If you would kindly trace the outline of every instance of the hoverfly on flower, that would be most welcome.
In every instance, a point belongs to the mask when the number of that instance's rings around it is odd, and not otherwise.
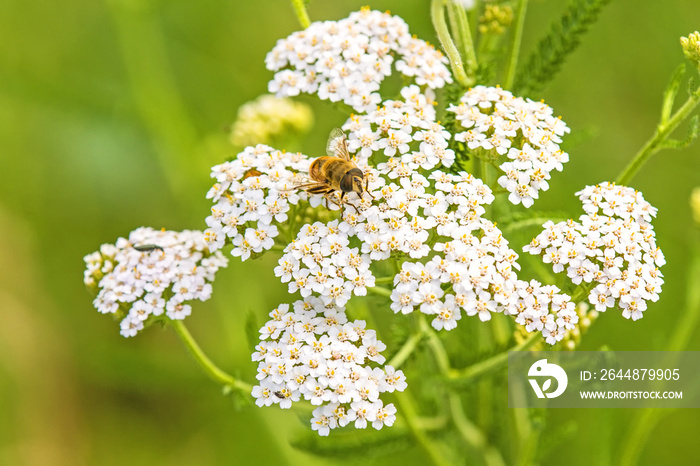
[[[348,150],[346,134],[339,128],[335,128],[331,133],[328,140],[326,150],[327,155],[314,159],[309,168],[309,175],[311,182],[295,186],[298,189],[302,189],[311,194],[323,194],[327,201],[332,202],[340,207],[344,204],[350,205],[359,213],[357,207],[346,202],[345,195],[351,192],[356,192],[361,198],[365,191],[374,199],[372,195],[367,189],[369,180],[352,159]],[[337,192],[341,192],[339,201],[331,196]]]

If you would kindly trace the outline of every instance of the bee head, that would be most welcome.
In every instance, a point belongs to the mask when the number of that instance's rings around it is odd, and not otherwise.
[[[355,192],[362,196],[363,190],[363,174],[361,170],[357,168],[353,168],[347,172],[343,178],[340,183],[340,187],[343,192]]]

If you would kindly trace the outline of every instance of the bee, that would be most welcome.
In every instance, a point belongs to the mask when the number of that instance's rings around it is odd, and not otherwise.
[[[326,149],[327,156],[319,157],[312,162],[309,169],[309,176],[313,182],[300,185],[294,188],[302,189],[311,194],[323,194],[328,202],[332,202],[340,207],[347,202],[345,195],[351,192],[356,192],[361,198],[365,191],[374,199],[368,188],[369,179],[365,177],[363,172],[352,159],[348,151],[346,134],[340,129],[336,127],[330,134]],[[336,192],[340,192],[340,201],[331,196]],[[348,204],[355,208],[359,215],[359,210],[353,204]]]

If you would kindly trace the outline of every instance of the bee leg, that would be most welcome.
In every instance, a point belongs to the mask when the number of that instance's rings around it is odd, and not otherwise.
[[[368,189],[369,178],[368,178],[364,181],[366,181],[365,186],[365,193],[366,191],[368,195],[369,194],[373,201],[375,199],[374,197]]]
[[[330,197],[332,195],[333,191],[329,191],[329,192],[325,194],[325,196],[327,203],[327,208],[329,208],[329,206],[328,202],[331,202],[336,205],[342,209],[342,204],[338,202]]]
[[[355,209],[358,215],[360,214],[360,212],[357,207],[353,204],[344,199],[346,192],[342,192],[340,198],[341,203],[348,205],[349,205]]]

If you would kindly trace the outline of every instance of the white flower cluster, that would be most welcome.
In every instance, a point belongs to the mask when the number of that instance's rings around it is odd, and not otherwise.
[[[208,226],[205,235],[211,250],[217,250],[223,247],[228,237],[233,244],[232,255],[246,260],[254,253],[260,253],[271,248],[274,244],[274,239],[279,233],[277,225],[287,221],[290,209],[301,201],[309,198],[317,204],[324,200],[322,195],[311,195],[293,188],[306,180],[305,175],[308,171],[310,161],[308,157],[299,153],[286,153],[264,145],[246,148],[233,160],[213,167],[211,175],[217,181],[207,194],[215,203],[211,210],[212,214],[205,220]]]
[[[430,181],[418,172],[421,168],[431,169],[440,164],[451,165],[455,154],[447,148],[446,133],[443,127],[434,122],[434,109],[415,85],[403,89],[401,93],[406,101],[386,101],[383,106],[366,115],[352,117],[344,127],[349,130],[348,149],[356,155],[356,161],[368,181],[368,192],[360,200],[355,193],[348,194],[342,221],[333,221],[325,225],[319,222],[302,226],[296,239],[286,247],[274,274],[289,283],[289,292],[299,291],[303,297],[316,293],[325,302],[343,306],[352,295],[365,295],[367,287],[374,287],[375,279],[370,270],[370,262],[389,258],[392,252],[402,252],[413,258],[425,257],[432,251],[428,243],[430,232],[439,222],[433,216],[439,214],[444,193],[437,197],[430,194]],[[466,174],[465,182],[455,189],[454,196],[464,196],[460,213],[477,216],[484,211],[480,205],[491,201],[489,189]],[[385,161],[374,168],[367,165],[370,157]],[[361,241],[361,247],[350,248],[349,243],[354,236]]]
[[[360,164],[365,164],[374,153],[383,154],[376,160],[384,162],[377,165],[377,170],[390,179],[405,178],[422,169],[431,170],[441,164],[445,167],[451,166],[455,158],[455,152],[447,147],[451,136],[447,130],[435,120],[436,116],[431,93],[423,93],[417,85],[410,85],[401,89],[400,94],[403,100],[388,100],[383,102],[381,106],[366,114],[354,115],[343,125],[343,129],[349,131],[348,144],[349,151],[355,154]]]
[[[105,244],[98,251],[85,256],[86,268],[84,279],[86,285],[99,290],[93,304],[100,313],[122,315],[128,308],[128,312],[121,322],[121,334],[126,337],[135,336],[143,327],[148,317],[166,315],[169,319],[182,320],[191,313],[191,300],[207,301],[213,289],[211,284],[218,269],[227,265],[228,260],[219,252],[210,253],[202,232],[186,230],[179,232],[140,228],[131,232],[128,239],[119,238],[115,245]]]
[[[434,120],[434,109],[416,85],[402,89],[403,101],[386,101],[383,106],[365,115],[354,116],[342,127],[349,131],[348,146],[369,181],[368,190],[360,200],[355,193],[349,194],[342,220],[304,225],[295,240],[286,247],[275,273],[294,292],[299,291],[303,298],[315,294],[326,304],[345,305],[352,295],[364,295],[376,282],[370,268],[372,262],[388,259],[392,253],[400,253],[421,262],[405,262],[395,281],[391,307],[396,312],[408,313],[417,308],[427,314],[434,315],[433,326],[437,329],[454,329],[463,309],[469,315],[478,315],[481,320],[489,320],[491,312],[504,312],[514,316],[532,331],[541,331],[550,343],[560,340],[575,316],[574,305],[554,287],[541,287],[518,280],[513,268],[518,268],[516,254],[492,222],[482,218],[484,207],[495,199],[483,182],[466,173],[456,175],[434,170],[440,166],[450,166],[455,155],[447,146],[448,133]],[[430,245],[438,237],[453,239],[449,242]],[[360,247],[349,247],[353,238],[358,238]],[[531,288],[537,291],[522,295],[517,291]],[[433,170],[429,177],[422,175],[421,170]],[[548,299],[541,297],[532,302],[530,298],[540,293]]]
[[[428,263],[404,262],[400,272],[394,278],[391,309],[398,313],[408,314],[417,309],[422,313],[433,316],[432,326],[436,329],[450,330],[455,328],[463,310],[469,316],[478,316],[481,321],[490,320],[492,313],[499,312],[514,316],[517,323],[525,326],[528,332],[541,331],[549,344],[555,344],[577,322],[575,307],[569,297],[553,286],[543,286],[535,281],[529,283],[518,279],[514,269],[519,269],[517,262],[518,255],[511,249],[498,228],[490,221],[481,217],[484,210],[480,204],[492,202],[493,196],[488,188],[469,175],[457,176],[435,172],[437,192],[434,197],[441,201],[425,212],[427,217],[436,219],[436,235],[453,239],[447,242],[437,242],[433,248],[443,254],[434,255]]]
[[[579,222],[572,220],[555,224],[549,221],[543,225],[544,230],[523,249],[529,253],[542,256],[544,262],[551,263],[556,273],[565,271],[574,284],[597,282],[589,295],[589,300],[600,313],[610,307],[619,306],[625,318],[640,319],[647,307],[647,301],[657,301],[664,281],[658,268],[666,262],[661,251],[656,245],[654,232],[650,221],[657,211],[634,189],[605,182],[600,185],[587,187],[577,194],[583,203],[585,214],[579,217]]]
[[[371,111],[381,100],[378,92],[381,82],[392,73],[392,63],[402,75],[414,78],[416,84],[434,89],[439,88],[452,81],[445,57],[431,45],[410,35],[406,24],[400,17],[364,8],[360,11],[352,13],[348,18],[337,21],[314,22],[306,29],[279,41],[265,59],[268,70],[277,71],[269,86],[269,91],[279,96],[294,96],[302,93],[317,94],[320,99],[335,102],[341,101],[359,111]]]
[[[407,385],[402,371],[395,371],[391,366],[375,367],[368,365],[370,361],[382,366],[386,359],[380,354],[386,347],[377,337],[374,330],[366,329],[364,321],[348,322],[344,308],[332,304],[328,305],[314,297],[308,297],[291,305],[283,304],[269,314],[271,318],[260,330],[261,341],[252,357],[253,361],[258,361],[258,385],[253,388],[252,394],[258,406],[277,404],[282,408],[290,408],[293,402],[304,398],[319,408],[314,410],[310,425],[323,436],[328,435],[330,430],[354,422],[355,428],[366,428],[368,421],[377,429],[394,423],[396,410],[392,404],[385,406],[379,396],[384,392],[403,391]]]
[[[371,262],[369,254],[360,254],[358,248],[349,248],[349,238],[339,230],[339,221],[335,220],[325,224],[320,222],[304,225],[297,238],[288,245],[279,261],[279,266],[275,268],[275,275],[280,277],[283,282],[289,282],[289,292],[294,294],[298,289],[303,297],[310,296],[312,292],[317,293],[326,305],[334,303],[339,306],[344,306],[352,294],[365,296],[367,292],[365,287],[374,287],[375,279],[369,268]]]
[[[549,187],[547,180],[551,178],[550,171],[555,170],[562,171],[564,163],[568,161],[568,154],[560,150],[561,136],[570,131],[562,120],[553,116],[551,108],[542,102],[538,102],[513,96],[510,92],[497,87],[476,86],[465,93],[458,105],[450,105],[448,111],[454,112],[459,123],[466,131],[455,134],[455,140],[463,142],[471,150],[481,149],[487,151],[489,159],[496,160],[504,154],[509,159],[500,165],[504,173],[497,182],[510,193],[508,199],[514,204],[521,204],[529,208],[539,196],[539,191],[546,191]]]

